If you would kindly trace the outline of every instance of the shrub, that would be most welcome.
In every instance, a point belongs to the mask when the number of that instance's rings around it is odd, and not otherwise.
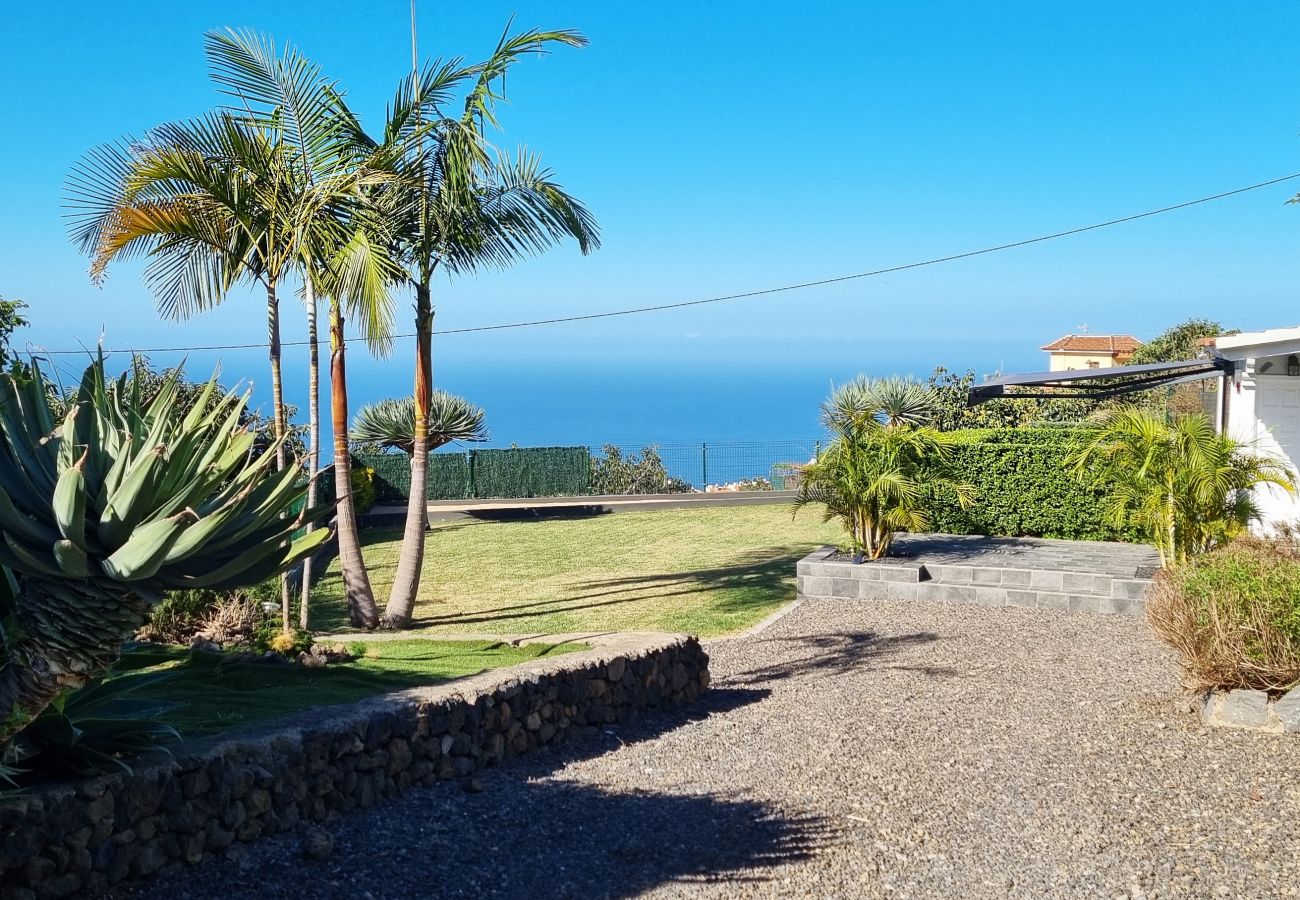
[[[352,488],[355,512],[359,515],[369,511],[375,504],[377,497],[376,472],[372,467],[362,465],[352,467],[350,474],[350,481]]]
[[[1154,632],[1177,651],[1185,685],[1197,691],[1220,688],[1286,689],[1300,681],[1300,554],[1293,543],[1247,538],[1158,573],[1148,601],[1147,615]]]
[[[689,484],[668,474],[656,447],[650,446],[644,448],[639,457],[635,453],[624,456],[617,446],[607,445],[602,448],[602,456],[591,458],[590,490],[592,494],[603,495],[673,493],[685,493],[694,490]]]
[[[150,612],[150,620],[137,634],[137,639],[165,643],[188,643],[200,630],[210,615],[215,604],[221,595],[215,592],[200,590],[181,590],[167,593],[159,604]]]
[[[1029,428],[984,429],[952,432],[951,477],[974,488],[978,501],[964,509],[951,492],[940,485],[928,508],[931,529],[942,533],[1041,537],[1082,540],[1139,540],[1137,528],[1107,524],[1104,516],[1105,492],[1099,485],[1074,477],[1066,467],[1067,457],[1080,432],[1066,425]]]

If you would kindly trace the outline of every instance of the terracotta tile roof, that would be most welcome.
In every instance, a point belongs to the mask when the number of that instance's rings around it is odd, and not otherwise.
[[[1112,354],[1130,354],[1140,346],[1142,342],[1131,335],[1112,335],[1084,334],[1082,335],[1067,335],[1041,348],[1043,351],[1107,353]]]
[[[1211,348],[1216,347],[1217,337],[1213,336],[1209,336],[1207,337],[1201,337],[1196,340],[1196,346],[1202,348]]]

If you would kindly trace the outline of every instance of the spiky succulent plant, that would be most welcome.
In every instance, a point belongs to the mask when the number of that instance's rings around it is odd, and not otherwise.
[[[75,400],[60,423],[51,415],[46,384],[38,368],[24,385],[0,374],[0,568],[0,641],[0,744],[19,730],[56,697],[106,671],[167,589],[230,588],[254,584],[282,572],[329,537],[328,529],[294,537],[304,524],[325,519],[327,507],[286,515],[306,493],[298,466],[275,471],[275,449],[254,453],[256,434],[240,425],[248,394],[222,393],[214,379],[206,383],[198,400],[186,409],[177,405],[178,376],[169,377],[152,395],[144,396],[139,379],[107,380],[102,357],[86,369]]]
[[[372,445],[380,449],[399,449],[408,454],[414,453],[415,403],[413,396],[383,400],[362,407],[354,417],[349,438],[358,445]],[[456,395],[435,388],[430,395],[428,420],[429,450],[435,450],[453,441],[480,442],[488,440],[489,436],[483,409]]]

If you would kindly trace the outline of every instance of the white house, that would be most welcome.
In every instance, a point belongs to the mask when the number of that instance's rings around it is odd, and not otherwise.
[[[1234,362],[1234,369],[1227,407],[1227,433],[1238,440],[1253,443],[1257,450],[1277,456],[1295,469],[1300,470],[1300,327],[1290,327],[1218,337],[1215,342],[1216,354]],[[1300,499],[1276,488],[1268,487],[1260,490],[1258,498],[1265,523],[1300,521]]]

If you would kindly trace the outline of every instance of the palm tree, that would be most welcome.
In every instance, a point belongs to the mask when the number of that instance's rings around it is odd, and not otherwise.
[[[416,411],[413,396],[396,399],[387,399],[361,408],[354,419],[350,436],[355,444],[375,447],[380,450],[396,449],[408,454],[412,472],[415,467],[415,433]],[[436,389],[431,392],[427,426],[427,449],[430,453],[453,441],[482,442],[490,439],[483,410],[461,397]],[[427,530],[427,505],[425,505],[425,526]]]
[[[316,330],[316,298],[323,287],[329,298],[331,414],[338,514],[339,556],[352,624],[370,629],[378,623],[378,612],[361,551],[351,493],[346,377],[345,310],[360,320],[372,351],[385,355],[390,347],[393,313],[389,287],[401,278],[401,271],[385,249],[393,239],[382,231],[386,221],[368,212],[367,191],[389,178],[386,161],[370,159],[374,154],[350,140],[357,121],[333,83],[326,80],[319,67],[290,44],[278,53],[273,42],[248,31],[209,32],[205,43],[215,82],[234,98],[248,119],[282,137],[300,181],[296,218],[309,336],[309,417],[312,436],[312,500],[315,495],[314,476],[319,466],[319,360]],[[309,564],[304,569],[300,614],[300,626],[307,628],[311,575]],[[403,153],[401,141],[386,151]]]
[[[927,507],[939,489],[951,491],[963,508],[972,502],[973,488],[950,479],[947,470],[954,442],[953,436],[924,424],[933,413],[933,398],[923,385],[901,379],[872,379],[861,376],[835,390],[822,408],[822,420],[832,439],[817,460],[802,468],[795,509],[811,504],[822,504],[825,521],[839,518],[848,533],[850,551],[874,560],[887,554],[896,531],[924,531],[929,525]]]
[[[362,407],[353,421],[350,437],[355,443],[371,445],[383,450],[396,449],[413,456],[415,449],[415,432],[416,412],[413,397],[384,400]],[[454,441],[481,442],[490,439],[483,410],[465,399],[435,388],[431,393],[427,423],[428,448],[431,452]]]
[[[1248,446],[1216,431],[1208,417],[1198,412],[1171,419],[1145,408],[1127,406],[1102,411],[1087,422],[1083,437],[1068,459],[1078,477],[1089,477],[1107,492],[1105,514],[1108,522],[1119,527],[1132,522],[1156,545],[1164,565],[1185,562],[1190,556],[1224,545],[1261,517],[1253,492],[1259,485],[1272,485],[1293,494],[1296,487],[1296,473],[1278,459],[1251,451]]]
[[[542,54],[553,44],[581,47],[587,42],[577,31],[529,31],[514,36],[504,33],[493,53],[481,63],[466,66],[459,60],[435,60],[419,75],[413,72],[400,85],[390,109],[382,140],[373,140],[358,128],[354,136],[357,144],[392,160],[394,179],[384,194],[390,207],[397,248],[414,291],[416,343],[412,482],[401,551],[384,619],[384,627],[401,628],[410,623],[423,563],[427,512],[424,499],[430,441],[429,420],[432,391],[432,281],[439,268],[457,276],[490,265],[504,267],[571,237],[585,254],[599,246],[598,229],[589,211],[563,189],[536,156],[523,149],[513,157],[493,152],[485,135],[489,126],[496,127],[495,105],[504,98],[504,79],[509,68],[526,54]],[[458,114],[447,111],[460,88],[468,88]]]
[[[344,305],[359,318],[374,348],[387,345],[392,313],[388,287],[401,275],[394,261],[381,250],[391,239],[374,240],[372,228],[383,221],[364,212],[364,191],[387,175],[360,164],[341,124],[351,118],[337,92],[320,77],[319,71],[290,47],[280,60],[269,43],[248,35],[209,35],[208,50],[214,81],[242,100],[242,106],[187,123],[165,125],[138,139],[96,149],[73,172],[74,237],[92,257],[91,276],[100,280],[112,259],[136,254],[150,259],[144,275],[165,314],[185,317],[219,303],[238,280],[257,280],[267,289],[269,338],[277,438],[287,431],[280,370],[279,288],[292,273],[302,278],[312,340],[317,294],[330,298],[334,408],[336,456],[342,452],[342,487],[338,489],[340,554],[353,624],[372,628],[379,618],[360,553],[348,482],[343,321]],[[284,628],[290,628],[287,585],[282,598]],[[314,415],[313,442],[318,447],[319,417]]]

